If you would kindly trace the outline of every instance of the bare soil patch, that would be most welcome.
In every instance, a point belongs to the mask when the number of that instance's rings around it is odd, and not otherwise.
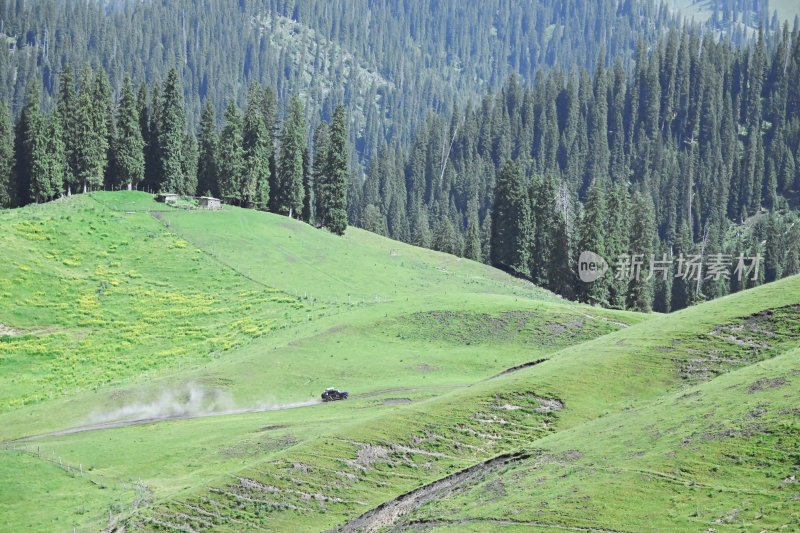
[[[770,379],[768,378],[763,378],[756,381],[748,387],[748,393],[752,393],[767,389],[772,389],[781,387],[787,384],[788,380],[782,377],[778,377]]]

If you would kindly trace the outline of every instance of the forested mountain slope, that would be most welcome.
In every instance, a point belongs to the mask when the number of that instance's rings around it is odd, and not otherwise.
[[[372,161],[362,188],[351,191],[350,220],[374,231],[424,246],[489,262],[525,276],[561,294],[611,306],[668,311],[800,271],[800,225],[795,223],[800,181],[800,92],[800,32],[785,26],[770,45],[762,32],[752,44],[740,48],[693,30],[671,31],[648,50],[641,44],[633,67],[626,70],[621,61],[607,68],[601,56],[592,73],[555,69],[539,74],[531,87],[512,75],[500,90],[450,113],[429,116],[407,149],[388,147]],[[668,276],[651,276],[651,261],[700,255],[707,261],[717,255],[728,274],[708,276],[706,270],[684,277],[677,262],[670,263]],[[605,257],[615,274],[588,286],[575,275],[578,256],[587,249]],[[761,265],[748,276],[736,275],[739,257],[762,257]],[[645,276],[632,276],[631,256],[640,255]],[[617,270],[621,255],[630,261]]]
[[[56,93],[58,78],[67,63],[79,70],[85,63],[108,71],[114,92],[119,91],[126,75],[151,86],[166,79],[168,69],[179,66],[191,126],[197,124],[206,98],[214,104],[217,116],[222,116],[228,98],[243,104],[247,86],[253,81],[276,87],[281,109],[296,92],[308,97],[312,126],[320,115],[329,119],[336,104],[346,104],[354,116],[353,138],[363,158],[372,155],[386,138],[405,138],[428,109],[447,110],[454,103],[496,87],[512,72],[530,80],[542,66],[573,64],[588,67],[594,63],[602,42],[608,58],[630,58],[638,40],[653,42],[663,29],[678,26],[677,16],[650,0],[600,3],[586,0],[565,3],[553,0],[514,2],[495,0],[465,4],[454,0],[433,3],[403,2],[390,0],[344,2],[256,0],[235,2],[218,0],[161,2],[118,0],[106,2],[10,1],[0,1],[0,32],[9,45],[0,47],[0,99],[11,104],[15,115],[24,105],[27,86],[36,78],[42,80],[49,103]]]

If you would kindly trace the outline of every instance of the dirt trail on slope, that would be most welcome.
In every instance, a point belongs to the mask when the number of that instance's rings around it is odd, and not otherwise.
[[[308,407],[322,404],[321,400],[313,400],[307,402],[241,409],[227,411],[196,414],[187,414],[149,417],[127,420],[109,421],[82,425],[51,432],[25,436],[10,440],[5,442],[23,442],[43,438],[69,435],[83,432],[143,425],[165,421],[185,420],[239,414],[246,414]]]
[[[302,408],[323,405],[322,400],[311,400],[306,402],[272,405],[249,408],[189,414],[181,414],[144,417],[129,419],[104,421],[76,426],[55,431],[35,434],[7,440],[2,442],[24,442],[44,438],[62,436],[85,432],[150,424],[167,421],[188,420],[211,417],[255,413]],[[381,389],[374,391],[352,395],[351,398],[367,398],[389,393],[411,392],[449,388],[457,388],[458,386],[446,387],[429,386],[431,387],[408,387]]]
[[[530,367],[535,366],[548,360],[543,358],[511,367],[496,374],[484,381],[495,379],[499,377],[519,371]]]
[[[549,529],[595,533],[627,533],[624,531],[598,527],[584,526],[574,526],[533,521],[521,521],[509,519],[477,518],[475,519],[445,520],[445,519],[415,521],[404,525],[403,531],[424,531],[444,527],[464,526],[470,524],[490,524],[493,526],[510,526],[514,527],[529,526],[530,528]]]
[[[516,462],[529,458],[530,454],[521,452],[503,454],[487,460],[430,483],[382,504],[375,508],[350,521],[334,530],[341,533],[360,532],[373,532],[394,525],[400,517],[407,514],[430,500],[445,497],[462,485],[482,479],[488,474]]]
[[[319,399],[305,402],[264,406],[251,408],[189,414],[181,414],[145,417],[130,419],[104,421],[76,426],[55,431],[29,435],[3,441],[1,442],[24,442],[44,438],[70,435],[84,432],[144,425],[166,421],[187,420],[219,416],[255,413],[315,406],[324,404]],[[431,390],[454,389],[468,387],[473,384],[465,384],[463,385],[446,385],[386,388],[358,394],[350,395],[353,399],[374,397],[385,394],[410,393]],[[548,359],[540,359],[508,368],[481,381],[490,380],[534,366],[546,361]]]

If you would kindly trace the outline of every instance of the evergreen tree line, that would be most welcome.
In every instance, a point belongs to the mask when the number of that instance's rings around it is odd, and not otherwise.
[[[177,66],[183,93],[187,123],[193,130],[199,124],[205,103],[210,100],[217,116],[223,116],[229,98],[244,108],[250,82],[270,85],[275,89],[280,113],[286,112],[293,94],[308,94],[307,120],[312,131],[321,120],[331,120],[335,104],[344,103],[351,121],[350,140],[362,162],[369,161],[386,139],[407,143],[415,125],[421,123],[428,108],[442,113],[453,104],[499,87],[512,72],[530,81],[541,68],[556,64],[592,65],[604,41],[606,57],[631,59],[639,38],[653,44],[664,29],[678,26],[681,20],[665,4],[652,0],[614,2],[545,0],[406,2],[398,0],[357,0],[333,3],[327,0],[241,0],[173,0],[168,2],[43,0],[0,0],[0,100],[7,101],[15,118],[25,105],[29,85],[39,80],[43,89],[42,109],[48,112],[57,100],[59,81],[67,65],[89,65],[107,72],[113,95],[120,96],[126,76],[149,87],[164,81],[170,68]],[[747,28],[736,26],[731,30],[735,42],[746,39]]]
[[[144,83],[136,90],[126,77],[118,102],[113,99],[106,71],[84,68],[76,81],[68,65],[59,81],[56,105],[51,112],[41,111],[41,89],[31,84],[26,103],[13,127],[9,107],[0,101],[0,207],[13,207],[99,189],[139,189],[191,195],[215,195],[229,203],[284,214],[342,234],[347,226],[347,185],[349,177],[349,146],[345,107],[337,106],[330,124],[323,121],[316,128],[313,147],[309,146],[304,106],[299,97],[292,98],[290,107],[280,125],[274,89],[252,83],[243,114],[232,99],[227,105],[222,128],[218,130],[212,103],[206,102],[197,137],[187,129],[183,93],[176,69],[170,70],[163,87],[156,84],[149,93]]]
[[[643,42],[637,49],[635,65],[627,71],[620,61],[607,69],[602,51],[591,75],[584,70],[540,72],[529,89],[513,74],[500,91],[486,96],[478,105],[456,106],[449,116],[430,114],[408,147],[386,144],[371,162],[365,182],[351,185],[350,222],[401,240],[491,263],[572,298],[613,307],[670,311],[752,285],[799,272],[800,225],[796,224],[800,173],[800,33],[786,25],[770,45],[762,32],[751,45],[741,48],[688,28],[670,32],[650,50]],[[667,279],[641,279],[632,282],[609,275],[591,285],[581,282],[574,273],[578,254],[586,249],[600,254],[611,264],[622,254],[642,254],[648,270],[650,257],[733,255],[729,279],[685,279],[674,263]],[[739,281],[733,272],[737,255],[765,257],[757,279]]]

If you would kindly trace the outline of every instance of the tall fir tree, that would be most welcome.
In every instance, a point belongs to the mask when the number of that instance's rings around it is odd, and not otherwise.
[[[146,112],[146,117],[142,116],[140,120],[140,124],[146,132],[144,136],[146,146],[145,159],[145,180],[146,188],[151,191],[157,191],[160,187],[160,155],[159,132],[159,116],[162,103],[160,86],[157,81],[153,86],[150,95],[150,102]]]
[[[270,174],[270,161],[272,157],[272,140],[263,110],[263,97],[261,87],[256,84],[251,84],[249,91],[243,126],[243,143],[245,171],[239,189],[239,195],[243,206],[264,209],[268,208]]]
[[[68,195],[79,188],[80,184],[78,180],[78,170],[76,155],[79,151],[78,144],[82,142],[76,127],[77,99],[75,88],[75,81],[71,65],[66,65],[59,79],[59,86],[56,107],[56,112],[59,117],[65,150],[67,169],[65,181],[65,188]]]
[[[276,139],[279,133],[277,128],[278,116],[278,108],[276,92],[272,87],[266,87],[263,92],[262,97],[262,111],[270,140],[271,154],[269,164],[269,182],[267,183],[268,197],[261,201],[270,211],[277,212],[276,197],[274,193],[277,189],[278,170],[277,167],[278,154],[276,146]]]
[[[564,210],[557,210],[552,221],[553,225],[551,231],[554,248],[550,256],[550,271],[548,277],[549,282],[548,288],[554,292],[568,298],[574,298],[574,289],[572,263],[571,259],[574,252],[573,248],[574,244],[569,232]]]
[[[494,265],[525,276],[530,275],[531,222],[530,203],[521,168],[518,163],[509,160],[504,163],[497,180],[492,208],[491,260]]]
[[[311,215],[312,222],[316,225],[320,225],[320,221],[324,216],[324,210],[325,206],[320,204],[324,197],[320,190],[324,183],[327,164],[329,158],[330,138],[329,125],[322,120],[315,129],[313,137],[313,151],[311,175],[312,194],[314,205]],[[370,216],[371,226],[376,227],[380,225],[375,221],[381,216],[379,210],[376,205],[377,214],[371,211]]]
[[[5,102],[0,101],[0,209],[14,207],[13,167],[14,157],[13,129],[9,110]]]
[[[469,203],[469,207],[467,215],[467,228],[465,240],[464,257],[479,262],[482,260],[482,256],[480,232],[480,227],[477,198],[472,198]]]
[[[137,101],[129,78],[125,78],[117,113],[114,139],[112,144],[113,162],[116,184],[131,190],[137,188],[144,178],[144,142],[141,131],[139,111]]]
[[[215,121],[214,108],[211,103],[207,102],[203,109],[198,137],[198,148],[199,154],[197,178],[197,194],[202,195],[210,195],[214,197],[219,197],[219,193],[218,138]]]
[[[630,242],[631,207],[626,181],[621,181],[615,184],[608,195],[607,208],[607,232],[605,236],[605,252],[607,259],[613,263],[621,256],[631,253]],[[609,296],[609,305],[614,308],[623,309],[627,306],[628,283],[627,279],[616,276],[609,276],[608,282]]]
[[[230,100],[226,109],[223,126],[219,139],[219,156],[217,162],[219,173],[219,192],[223,200],[238,202],[239,186],[244,170],[244,156],[242,132],[242,120],[238,109],[234,101]]]
[[[14,180],[15,184],[14,188],[16,195],[15,206],[23,206],[33,201],[30,194],[31,188],[31,177],[33,170],[33,157],[32,148],[35,144],[33,137],[38,137],[43,128],[44,118],[40,109],[40,87],[37,81],[29,85],[25,105],[21,111],[15,126],[14,143]]]
[[[607,261],[612,261],[616,260],[607,256],[606,245],[605,241],[607,216],[605,194],[599,185],[595,184],[589,189],[583,215],[579,229],[579,243],[577,253],[592,252],[602,257]],[[614,272],[610,272],[603,276],[591,282],[579,282],[577,294],[581,300],[587,303],[604,305],[608,305],[608,277],[613,276]]]
[[[163,101],[158,112],[158,127],[157,136],[159,165],[158,170],[158,190],[182,194],[191,194],[195,191],[189,189],[187,182],[187,177],[184,173],[185,162],[183,154],[185,125],[185,114],[183,96],[177,71],[173,68],[169,72],[164,88]]]
[[[103,183],[110,185],[112,178],[108,172],[111,167],[110,162],[110,152],[114,137],[114,117],[112,92],[108,75],[103,68],[99,68],[96,72],[92,88],[93,113],[93,123],[97,146],[98,168],[102,175]]]
[[[74,146],[75,179],[77,186],[85,192],[102,187],[107,163],[107,152],[108,148],[107,133],[107,121],[104,113],[97,111],[102,104],[95,103],[93,76],[90,68],[86,67],[82,72],[73,125],[75,134],[79,140]]]
[[[26,140],[30,154],[30,164],[29,195],[31,201],[39,203],[48,201],[60,196],[63,189],[66,166],[66,161],[58,114],[54,113],[49,116],[40,115],[39,119],[29,122],[29,128],[26,132]]]
[[[787,244],[784,234],[784,228],[781,223],[777,214],[774,211],[769,213],[766,223],[765,232],[765,240],[763,266],[764,272],[764,282],[770,282],[775,281],[781,278],[785,267]]]
[[[296,95],[292,100],[289,108],[288,115],[285,119],[281,137],[280,155],[278,165],[278,177],[276,181],[276,190],[271,193],[274,197],[273,205],[276,212],[293,217],[298,216],[302,210],[304,193],[303,186],[303,153],[306,141],[306,129],[305,112],[301,100]]]
[[[314,208],[313,177],[311,157],[311,153],[307,145],[303,151],[303,188],[304,192],[302,213],[300,218],[307,223],[312,223]]]
[[[676,269],[672,283],[671,304],[671,310],[676,311],[690,306],[696,299],[696,294],[695,290],[696,284],[696,271],[690,269],[688,261],[695,255],[695,249],[691,238],[691,234],[687,224],[684,221],[679,227],[678,232],[674,246],[673,256],[676,262]]]
[[[321,213],[317,214],[319,223],[333,233],[342,235],[347,227],[347,197],[349,173],[349,160],[348,137],[345,110],[343,106],[338,106],[334,113],[330,128],[329,145],[324,173],[318,191],[321,196],[319,203]]]
[[[447,216],[441,216],[437,222],[433,235],[432,249],[454,255],[461,255],[463,251],[458,240],[453,224]]]
[[[649,274],[649,263],[655,252],[654,246],[655,232],[655,216],[653,203],[650,194],[646,192],[634,195],[630,231],[630,247],[632,271],[628,292],[628,307],[638,311],[647,312],[652,310],[653,289],[654,283],[653,279]]]

